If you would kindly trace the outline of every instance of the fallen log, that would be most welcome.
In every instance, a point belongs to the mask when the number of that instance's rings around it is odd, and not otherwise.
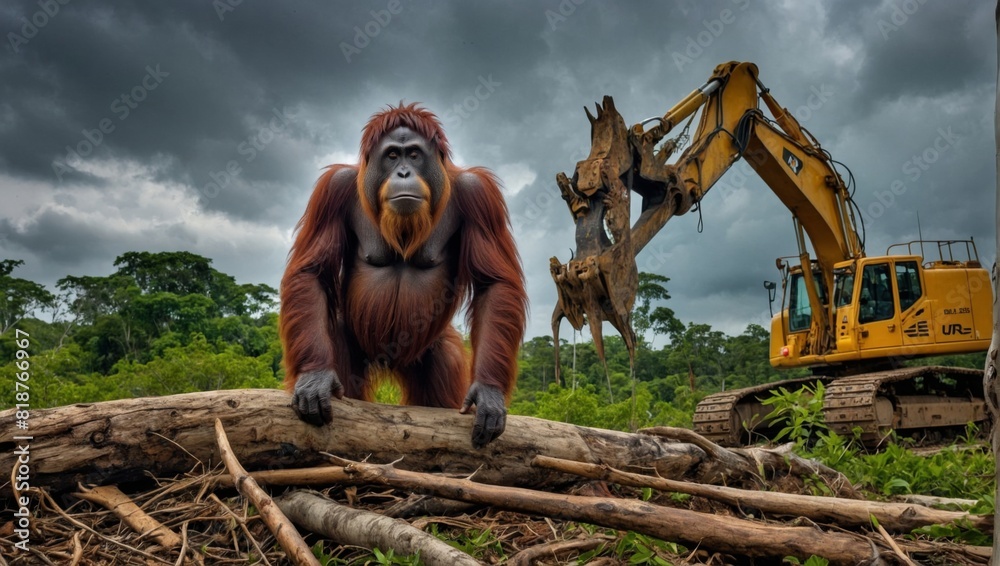
[[[639,434],[647,434],[682,442],[694,444],[704,450],[721,474],[725,475],[727,469],[743,469],[752,474],[759,469],[764,471],[766,475],[779,470],[791,472],[792,475],[807,477],[816,476],[822,479],[834,492],[854,498],[862,498],[843,474],[817,461],[804,459],[793,452],[793,443],[786,443],[773,448],[756,446],[732,450],[720,446],[691,430],[681,428],[661,426],[638,430]],[[709,475],[709,470],[704,466],[703,475]],[[717,482],[704,481],[701,483],[721,483],[725,480]]]
[[[292,491],[275,498],[274,502],[293,522],[308,530],[340,543],[369,549],[392,550],[399,555],[419,554],[422,563],[431,566],[482,566],[481,562],[453,547],[431,534],[426,533],[403,521],[378,514],[341,505],[314,492]]]
[[[530,466],[531,458],[540,454],[583,462],[604,463],[620,469],[653,471],[662,477],[695,481],[718,480],[718,466],[701,467],[710,460],[700,447],[687,443],[519,416],[508,416],[506,431],[498,440],[479,450],[470,443],[474,415],[463,415],[455,410],[385,405],[346,400],[333,403],[333,423],[319,428],[300,421],[290,407],[290,397],[280,390],[226,390],[83,404],[31,411],[27,431],[15,428],[15,410],[0,411],[0,477],[8,479],[17,463],[16,448],[29,444],[31,486],[63,491],[77,486],[132,482],[153,476],[168,477],[198,468],[209,469],[219,464],[212,422],[222,419],[238,459],[248,470],[274,470],[318,465],[326,460],[320,452],[331,452],[347,458],[385,463],[403,458],[399,466],[404,469],[476,475],[476,480],[488,483],[540,487],[571,481],[571,476]],[[10,498],[10,489],[3,489],[0,498]],[[744,472],[737,470],[728,480],[738,479]],[[14,440],[18,434],[32,440]]]

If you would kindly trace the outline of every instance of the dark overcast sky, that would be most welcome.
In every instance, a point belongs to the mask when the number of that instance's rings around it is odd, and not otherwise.
[[[418,101],[442,117],[460,165],[486,165],[502,177],[528,279],[532,313],[528,336],[547,334],[555,296],[547,258],[566,259],[573,244],[572,221],[553,181],[557,172],[571,170],[589,149],[589,125],[581,108],[611,94],[628,125],[663,112],[707,79],[715,65],[732,59],[757,62],[762,82],[857,177],[857,200],[866,217],[869,254],[883,253],[888,244],[917,238],[917,213],[925,238],[976,238],[985,265],[995,261],[993,113],[997,65],[993,5],[981,0],[796,1],[730,0],[609,3],[590,0],[530,2],[426,2],[414,0],[359,2],[243,2],[223,12],[224,2],[73,2],[45,14],[45,1],[5,1],[0,10],[6,49],[0,57],[0,256],[27,262],[14,274],[51,285],[63,275],[108,275],[115,257],[129,250],[187,250],[212,258],[216,268],[246,282],[279,283],[292,232],[322,165],[355,161],[361,128],[371,114],[390,103]],[[703,202],[704,233],[698,233],[696,213],[673,220],[639,257],[639,268],[669,276],[670,305],[684,321],[707,322],[731,335],[769,318],[762,280],[775,278],[774,257],[795,253],[790,215],[762,183],[737,164]],[[897,179],[906,189],[887,207],[880,203]],[[913,161],[935,146],[933,164]]]

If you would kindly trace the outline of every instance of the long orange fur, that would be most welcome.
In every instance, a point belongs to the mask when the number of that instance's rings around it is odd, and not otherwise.
[[[375,114],[364,127],[358,165],[332,165],[319,179],[298,228],[281,285],[280,335],[284,349],[285,385],[289,392],[304,372],[335,369],[349,397],[371,399],[372,387],[367,368],[384,366],[396,373],[404,392],[404,402],[436,406],[459,407],[472,378],[500,388],[509,398],[516,380],[516,354],[523,337],[528,303],[520,261],[509,225],[508,211],[495,176],[485,168],[459,168],[450,161],[451,150],[439,120],[431,113],[415,104],[401,105]],[[384,240],[406,259],[419,249],[449,206],[457,207],[462,222],[455,255],[456,277],[421,281],[395,291],[394,297],[381,294],[381,281],[361,270],[351,270],[348,263],[354,261],[347,221],[352,209],[360,208],[378,227]],[[447,177],[438,200],[415,221],[392,214],[382,202],[369,202],[362,187],[371,153],[385,135],[399,127],[407,127],[433,143]],[[472,356],[470,361],[450,320],[464,302],[468,304],[467,323],[471,330]],[[433,368],[411,369],[434,343],[440,351]],[[388,346],[394,351],[384,353],[377,351]]]

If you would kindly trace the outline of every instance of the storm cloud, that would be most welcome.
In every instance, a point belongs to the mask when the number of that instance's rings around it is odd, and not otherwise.
[[[567,259],[573,244],[573,223],[553,181],[557,172],[570,171],[589,149],[589,126],[582,109],[611,94],[628,124],[662,113],[705,80],[717,64],[733,59],[755,62],[765,85],[857,179],[856,199],[866,220],[868,253],[881,254],[890,243],[917,239],[917,215],[924,238],[976,238],[984,265],[995,260],[993,112],[997,63],[992,5],[975,0],[791,1],[732,0],[611,3],[594,0],[554,0],[522,3],[397,0],[365,2],[101,2],[38,0],[5,2],[0,11],[6,49],[0,63],[0,257],[26,260],[16,274],[50,285],[63,275],[109,274],[115,256],[126,251],[188,250],[212,258],[216,267],[244,281],[278,284],[295,224],[323,165],[356,161],[361,128],[371,114],[392,103],[419,101],[442,118],[460,164],[489,166],[502,177],[528,280],[531,303],[530,336],[546,334],[555,296],[547,258]],[[639,257],[639,268],[671,277],[669,305],[683,321],[703,321],[731,334],[769,318],[763,280],[777,278],[773,258],[796,253],[790,215],[757,177],[737,164],[704,199],[701,213],[674,218]]]

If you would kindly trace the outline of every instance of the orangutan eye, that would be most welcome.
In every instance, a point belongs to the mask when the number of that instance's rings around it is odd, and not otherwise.
[[[398,158],[399,157],[399,153],[395,150],[391,150],[387,153],[387,157],[392,160],[394,160]]]

